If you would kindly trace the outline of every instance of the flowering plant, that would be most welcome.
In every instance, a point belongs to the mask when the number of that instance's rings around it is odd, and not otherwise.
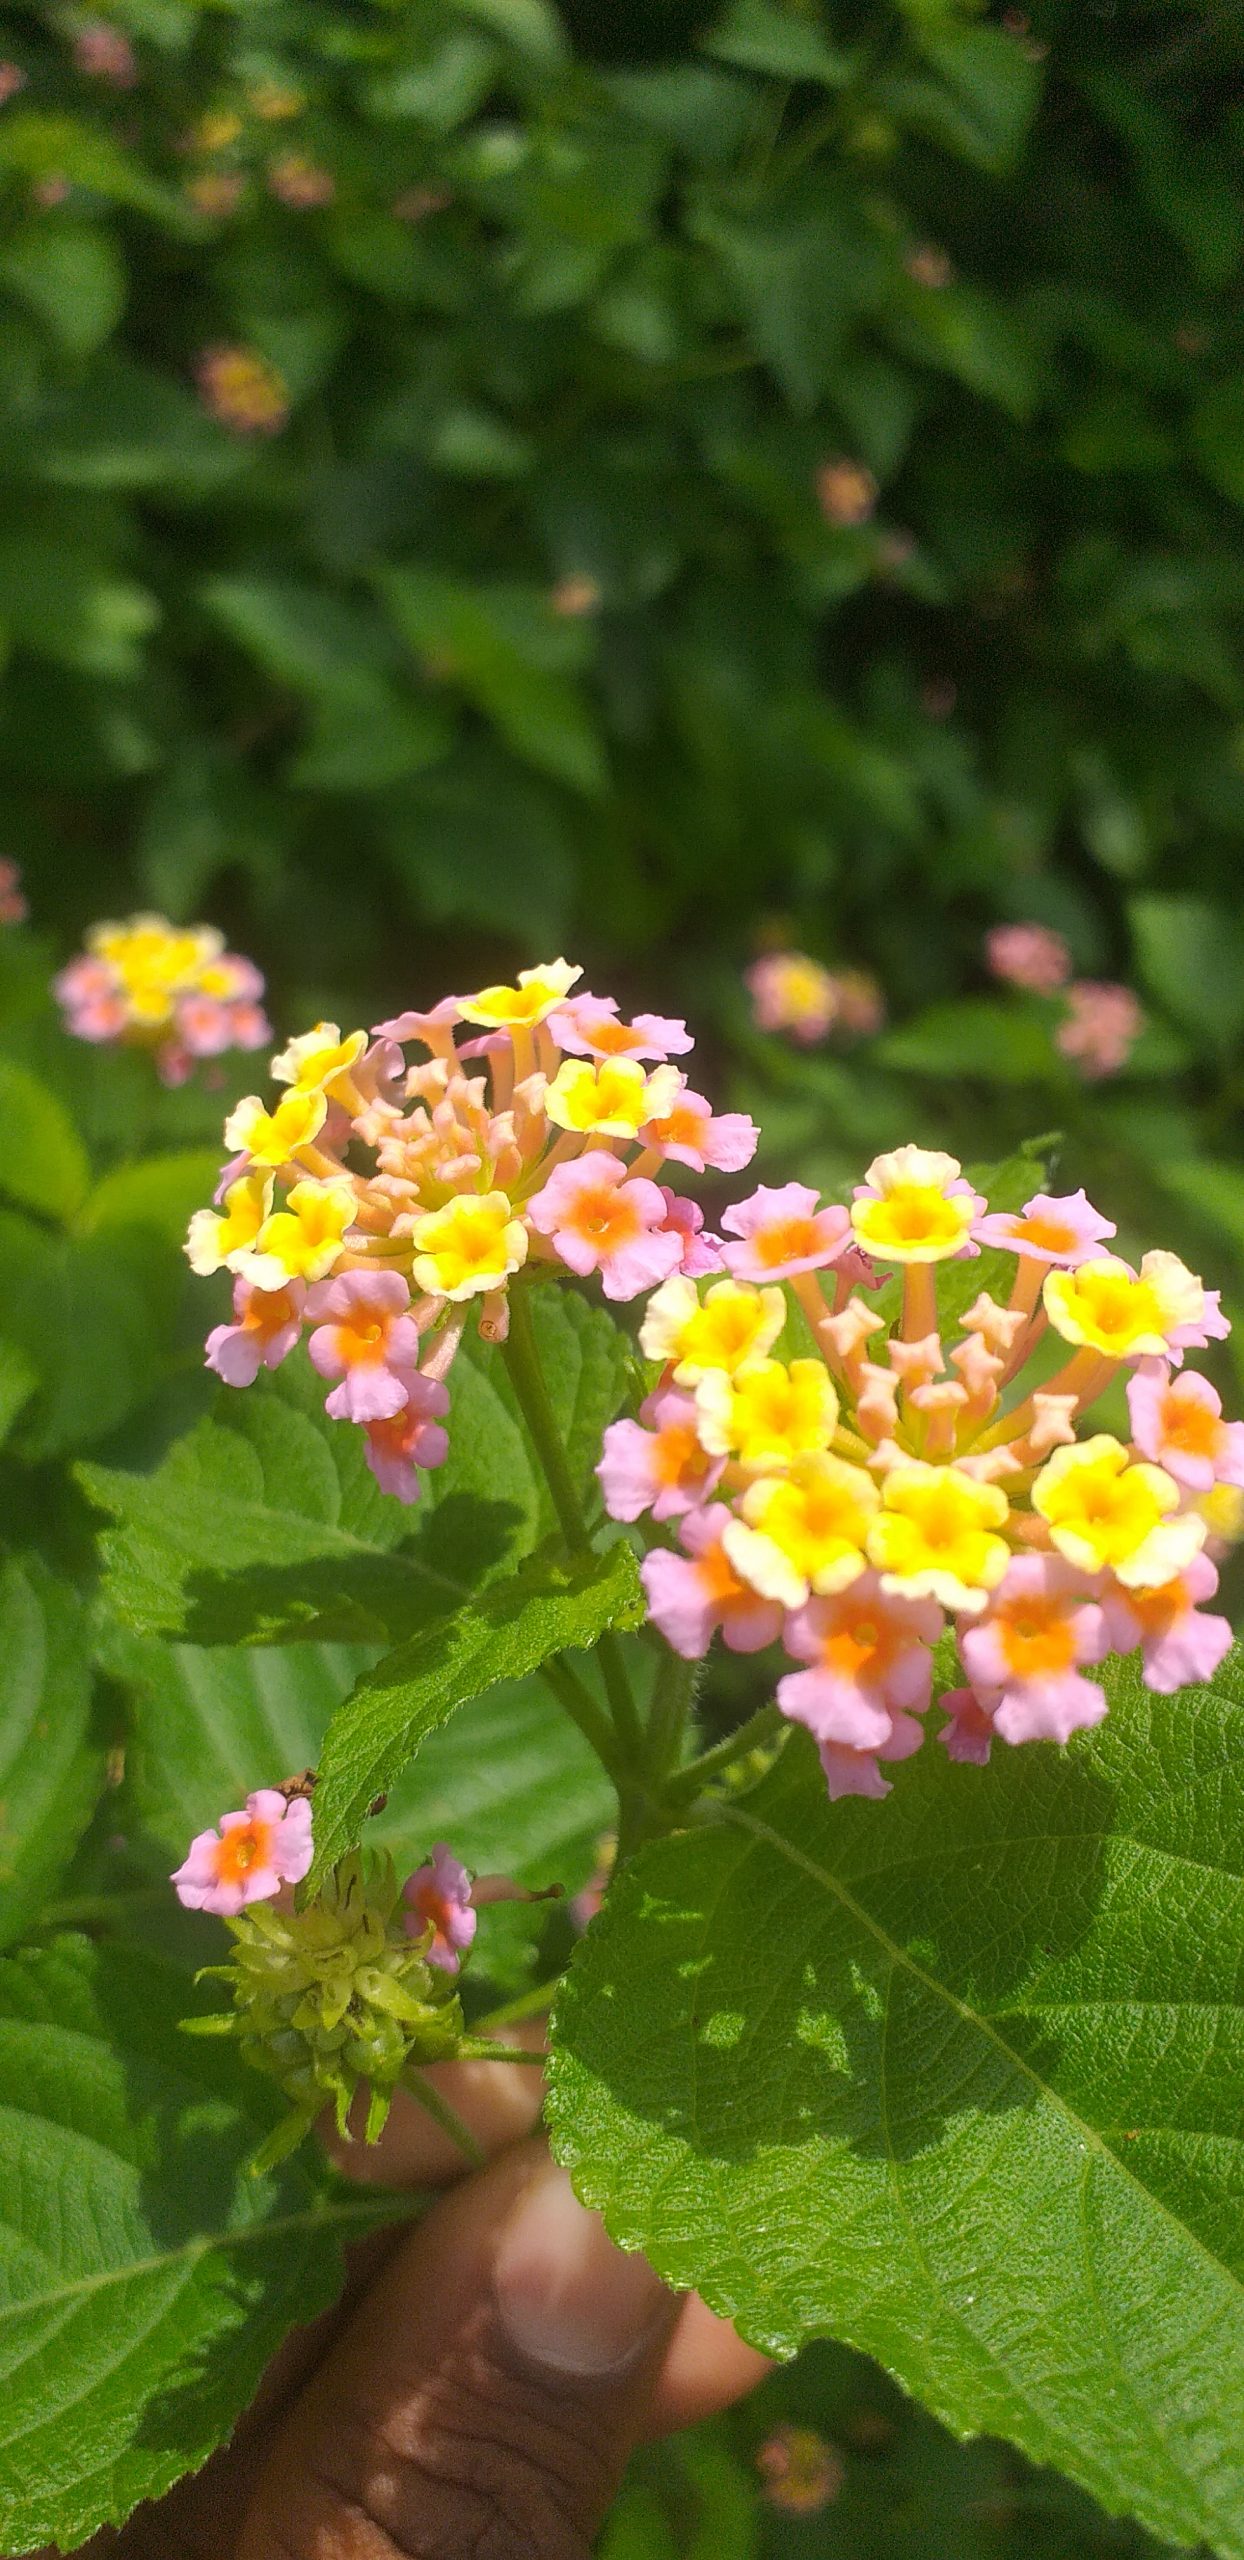
[[[1229,1627],[1212,1603],[1242,1507],[1244,1431],[1209,1373],[1228,1329],[1215,1291],[1165,1248],[1125,1251],[1111,1219],[1029,1153],[987,1172],[899,1143],[830,1197],[808,1182],[739,1181],[759,1135],[692,1083],[684,1024],[586,994],[562,962],[345,1034],[332,1022],[297,1035],[229,1115],[218,1187],[198,1154],[113,1167],[96,1180],[58,1106],[28,1071],[9,1070],[26,1122],[44,1135],[38,1212],[64,1235],[22,1246],[44,1327],[56,1276],[87,1295],[141,1270],[151,1309],[176,1307],[179,1269],[202,1349],[199,1410],[186,1415],[185,1306],[169,1321],[166,1396],[141,1381],[75,1443],[63,1384],[48,1371],[15,1444],[34,1518],[53,1454],[75,1451],[47,1563],[15,1555],[0,1575],[0,1725],[24,1828],[0,1917],[23,1943],[0,1965],[0,2101],[16,2131],[2,2201],[18,2240],[4,2355],[17,2415],[1,2530],[14,2550],[70,2546],[207,2457],[281,2337],[334,2296],[341,2242],[391,2211],[366,2151],[391,2110],[416,2102],[472,2157],[472,2138],[443,2085],[445,2062],[491,2059],[528,2068],[543,2036],[549,2139],[583,2195],[674,2284],[691,2285],[779,2358],[809,2337],[841,2336],[869,2348],[959,2430],[987,2427],[1168,2533],[1236,2546],[1238,2451],[1215,2414],[1244,2388],[1244,2335],[1231,2290],[1240,1980],[1241,1690]],[[838,2471],[813,2437],[778,2430],[761,2466],[778,2507],[829,2502]],[[117,1363],[63,1332],[76,1395]],[[79,1595],[71,1586],[83,1497],[103,1520]],[[42,2351],[68,2303],[76,2352],[67,2386]],[[326,2121],[366,2176],[348,2183],[324,2163],[315,2129]]]

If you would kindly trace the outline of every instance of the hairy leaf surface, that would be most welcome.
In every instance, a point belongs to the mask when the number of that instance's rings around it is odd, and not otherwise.
[[[1240,2092],[1244,2055],[1244,1668],[1237,1654],[1212,1688],[1152,1699],[1128,1665],[1113,1669],[1111,1718],[1064,1753],[1045,1746],[998,1754],[988,1771],[951,1766],[934,1746],[902,1772],[888,1804],[827,1803],[812,1748],[795,1736],[762,1786],[702,1828],[652,1847],[634,1862],[577,1956],[556,2011],[552,2117],[556,2149],[613,2232],[779,2355],[826,2334],[867,2349],[952,2427],[1002,2433],[1169,2538],[1244,2555],[1244,2243]]]
[[[138,1951],[68,1938],[0,1963],[0,2549],[18,2555],[49,2539],[67,2550],[202,2463],[229,2431],[286,2331],[329,2303],[341,2279],[341,2243],[377,2220],[376,2198],[338,2186],[309,2145],[276,2174],[256,2180],[245,2164],[282,2108],[279,2096],[220,2043],[180,2036],[176,2024],[192,2001],[184,1977]]]

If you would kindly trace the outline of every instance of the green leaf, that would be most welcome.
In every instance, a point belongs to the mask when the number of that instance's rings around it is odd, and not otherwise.
[[[1178,2544],[1204,2541],[1231,2560],[1244,2553],[1244,2455],[1234,2414],[1244,2398],[1244,2311],[1239,2092],[1244,2056],[1244,1669],[1237,1654],[1211,1688],[1155,1699],[1129,1664],[1110,1667],[1111,1717],[1069,1748],[1000,1752],[987,1772],[953,1766],[932,1746],[902,1773],[886,1807],[827,1802],[812,1746],[795,1736],[763,1786],[699,1829],[645,1850],[626,1871],[576,1957],[555,2011],[551,2111],[555,2149],[613,2233],[779,2356],[822,2334],[866,2348],[953,2429],[1001,2433]]]
[[[220,2041],[180,2036],[177,2022],[197,2000],[182,1974],[133,1949],[68,1939],[0,1964],[0,2218],[6,2238],[0,2369],[5,2411],[0,2477],[1,2547],[14,2555],[51,2540],[66,2551],[201,2464],[231,2430],[286,2333],[331,2303],[342,2281],[342,2242],[376,2224],[377,2199],[333,2182],[312,2146],[261,2180],[246,2163],[281,2112],[281,2100]]]
[[[73,1217],[90,1185],[90,1166],[75,1127],[58,1098],[28,1070],[8,1059],[0,1056],[0,1115],[6,1139],[0,1158],[0,1188],[23,1205],[62,1221]]]
[[[181,1149],[115,1168],[96,1185],[79,1213],[78,1226],[82,1234],[98,1234],[119,1228],[136,1227],[157,1233],[165,1243],[181,1248],[192,1213],[210,1196],[219,1174],[221,1152],[217,1149]]]
[[[554,1527],[552,1509],[497,1353],[469,1342],[451,1371],[450,1457],[429,1479],[416,1513],[380,1492],[367,1468],[363,1433],[324,1416],[322,1384],[301,1357],[244,1394],[222,1389],[213,1414],[173,1446],[154,1474],[143,1476],[92,1465],[78,1471],[87,1496],[119,1525],[102,1536],[109,1604],[126,1625],[207,1645],[289,1641],[390,1642],[455,1609],[490,1577],[511,1571]],[[533,1318],[558,1425],[586,1492],[603,1430],[621,1400],[625,1346],[610,1318],[567,1291],[551,1288],[533,1292]]]
[[[38,1373],[33,1363],[19,1347],[0,1336],[0,1447],[6,1443],[17,1419],[37,1389]]]
[[[544,68],[555,68],[565,60],[567,52],[566,38],[557,13],[548,0],[452,0],[458,13],[478,21]]]
[[[87,1826],[104,1785],[104,1754],[90,1732],[92,1688],[88,1650],[80,1605],[73,1592],[33,1560],[28,1564],[10,1560],[0,1571],[0,1944],[10,1943],[35,1918],[48,1891],[56,1884]]]
[[[1142,978],[1180,1024],[1210,1046],[1231,1049],[1244,1029],[1244,926],[1233,909],[1200,898],[1175,895],[1148,895],[1131,900],[1128,912]]]
[[[1237,1255],[1244,1253],[1244,1166],[1195,1156],[1186,1161],[1171,1162],[1154,1169],[1162,1190],[1184,1203],[1199,1221],[1219,1230]]]
[[[852,201],[830,193],[822,181],[764,201],[759,209],[735,210],[706,203],[693,208],[688,222],[695,238],[714,253],[741,316],[795,411],[809,413],[835,376],[845,332],[855,310],[872,298],[880,262],[876,243]]]
[[[86,224],[30,220],[14,233],[0,253],[0,284],[22,300],[43,319],[53,336],[74,356],[88,356],[107,339],[120,318],[126,300],[126,271],[115,244],[104,230]]]
[[[847,83],[853,67],[849,56],[830,45],[819,27],[808,17],[794,15],[770,0],[733,0],[721,22],[704,42],[705,52],[748,70],[767,73],[786,81],[811,81],[834,89]]]
[[[1244,383],[1233,373],[1207,391],[1193,411],[1189,424],[1189,436],[1195,456],[1211,482],[1239,506],[1244,506]]]
[[[518,586],[470,585],[422,568],[404,567],[377,571],[377,583],[406,641],[442,679],[456,683],[488,715],[519,756],[582,792],[595,795],[606,786],[603,751],[593,714],[575,678],[590,645],[582,627],[557,618],[545,594]]]
[[[42,424],[35,464],[41,478],[62,487],[92,491],[158,489],[163,497],[212,490],[244,469],[245,450],[227,441],[184,385],[109,351],[91,370],[87,379],[50,404]]]
[[[318,1878],[357,1840],[370,1802],[402,1773],[425,1739],[465,1703],[502,1680],[522,1678],[561,1650],[592,1647],[606,1629],[642,1624],[646,1607],[633,1552],[622,1542],[591,1558],[540,1557],[391,1654],[364,1676],[332,1720],[322,1753],[315,1805],[316,1861],[312,1878]]]
[[[879,92],[893,112],[937,142],[992,173],[1001,173],[1015,162],[1030,126],[1041,94],[1042,73],[1007,32],[996,28],[967,26],[922,14],[913,29],[920,51],[938,76],[936,84],[905,73],[881,82]]]
[[[985,997],[970,997],[937,1004],[886,1035],[872,1052],[881,1065],[920,1075],[979,1078],[992,1083],[1068,1083],[1070,1073],[1053,1044],[1051,1011],[1019,999],[1011,1003]]]
[[[129,1692],[127,1792],[139,1823],[171,1860],[183,1855],[187,1841],[254,1789],[318,1763],[330,1719],[375,1654],[358,1648],[304,1645],[248,1649],[175,1646],[110,1628],[103,1649],[104,1666]],[[527,1883],[561,1880],[573,1891],[591,1872],[597,1842],[612,1818],[616,1800],[599,1762],[543,1681],[533,1677],[499,1683],[422,1744],[415,1767],[389,1791],[389,1805],[367,1825],[367,1841],[391,1845],[399,1856],[443,1836],[478,1871],[506,1870]]]
[[[20,1454],[35,1461],[60,1455],[104,1437],[153,1391],[161,1376],[167,1352],[166,1270],[151,1259],[150,1244],[141,1238],[56,1236],[13,1214],[0,1212],[0,1325],[38,1376],[40,1391],[20,1427]]]

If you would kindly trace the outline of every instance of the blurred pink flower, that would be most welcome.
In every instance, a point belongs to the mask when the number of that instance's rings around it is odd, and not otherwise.
[[[421,1938],[429,1929],[433,1932],[426,1953],[427,1962],[450,1974],[459,1972],[462,1956],[472,1947],[479,1921],[471,1899],[471,1874],[445,1842],[435,1844],[431,1859],[410,1876],[403,1888],[406,1930],[413,1938]]]
[[[1134,993],[1122,984],[1112,982],[1076,981],[1066,989],[1068,1015],[1055,1033],[1056,1044],[1063,1055],[1078,1065],[1085,1078],[1096,1080],[1120,1071],[1144,1025],[1144,1014]]]
[[[1072,970],[1071,953],[1062,935],[1036,922],[997,925],[988,932],[985,943],[987,964],[993,977],[1037,994],[1050,995],[1065,985]]]
[[[17,924],[25,921],[29,913],[28,902],[22,889],[20,866],[10,858],[0,858],[0,924]]]
[[[92,20],[80,28],[73,45],[73,59],[76,68],[85,76],[98,79],[117,89],[130,89],[138,84],[139,66],[132,45],[121,30],[102,20]]]

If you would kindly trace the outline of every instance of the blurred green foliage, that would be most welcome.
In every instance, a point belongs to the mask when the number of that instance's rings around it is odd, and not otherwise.
[[[1244,18],[1193,0],[1032,0],[1031,14],[952,0],[111,0],[0,8],[0,849],[22,863],[36,921],[64,955],[90,920],[141,902],[215,919],[269,971],[283,1028],[316,1008],[368,1018],[564,944],[599,984],[713,1024],[778,1162],[831,1186],[897,1136],[944,1134],[975,1159],[1056,1123],[1067,1184],[1093,1182],[1130,1244],[1172,1240],[1229,1290],[1244,1237],[1244,926],[1239,919],[1244,805]],[[175,1250],[220,1097],[156,1095],[145,1061],[68,1052],[40,1010],[53,948],[22,942],[0,964],[0,1100],[15,1132],[3,1169],[0,1422],[35,1471],[83,1443],[139,1464],[152,1396],[196,1396],[198,1322],[186,1313]],[[1142,2546],[992,2448],[958,2449],[856,2360],[826,2349],[735,2420],[639,2467],[604,2544],[611,2560],[678,2552],[1093,2556]],[[1088,1092],[1052,1047],[1050,1005],[986,991],[981,936],[1004,918],[1042,920],[1067,936],[1078,972],[1137,983],[1151,1021],[1125,1077]],[[877,971],[895,1027],[848,1059],[791,1052],[749,1026],[738,974],[767,939]],[[805,2521],[757,2508],[752,2457],[766,2427],[792,2417],[833,2437],[846,2463],[841,2498]],[[289,417],[274,433],[243,432],[209,412],[198,367],[219,346],[249,348],[282,377]],[[57,1493],[56,1542],[70,1564],[87,1539],[78,1499]],[[876,2405],[889,2435],[855,2443],[852,2410]]]

